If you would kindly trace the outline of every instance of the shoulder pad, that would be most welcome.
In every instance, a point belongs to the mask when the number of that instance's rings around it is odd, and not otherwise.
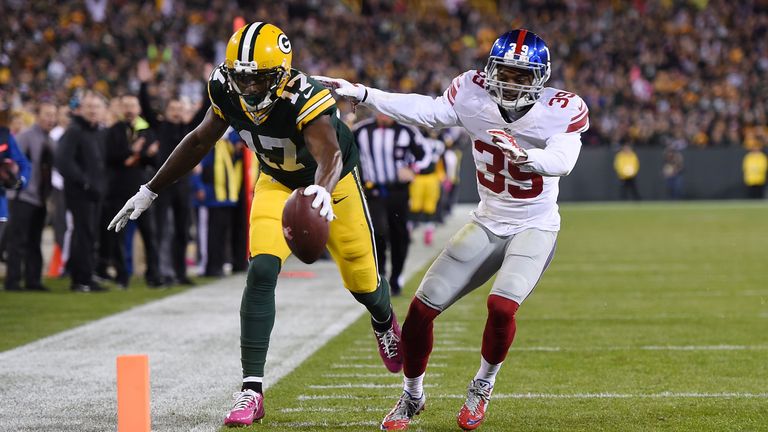
[[[479,70],[469,70],[456,77],[452,80],[451,84],[444,92],[443,96],[452,105],[454,105],[460,93],[464,93],[468,89],[474,86],[484,91],[485,73]]]
[[[542,92],[540,99],[537,103],[541,104],[545,111],[546,120],[557,133],[582,133],[589,129],[589,125],[588,108],[583,99],[574,93],[552,88],[545,88]]]
[[[291,78],[285,87],[280,97],[288,102],[295,107],[296,113],[296,125],[300,131],[304,126],[322,114],[331,113],[336,109],[335,101],[330,91],[319,82],[313,79],[300,71],[292,70]]]
[[[207,86],[208,95],[212,105],[211,107],[215,114],[219,116],[220,118],[225,119],[224,115],[221,108],[222,105],[227,103],[228,99],[226,84],[226,77],[223,70],[223,63],[212,70]]]

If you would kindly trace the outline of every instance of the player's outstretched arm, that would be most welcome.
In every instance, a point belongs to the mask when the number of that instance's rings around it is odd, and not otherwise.
[[[342,160],[342,155],[336,135],[336,131],[331,124],[329,115],[321,115],[304,127],[303,131],[308,150],[317,163],[317,169],[315,175],[315,183],[304,190],[304,195],[317,195],[312,205],[313,209],[321,206],[320,214],[330,222],[334,217],[331,205],[331,193],[338,182],[343,167]]]
[[[353,104],[361,103],[398,121],[404,123],[431,128],[441,128],[459,125],[458,117],[451,104],[443,96],[435,98],[415,93],[405,94],[387,92],[358,84],[354,84],[342,79],[319,76],[312,77],[327,87],[334,90],[338,95],[349,98]]]
[[[128,220],[135,220],[150,206],[160,190],[177,180],[196,166],[210,150],[216,142],[224,133],[228,126],[227,122],[218,116],[209,108],[202,122],[192,131],[184,137],[149,183],[142,185],[137,194],[130,198],[109,224],[108,229],[119,231],[127,224]]]
[[[153,192],[158,192],[190,171],[199,163],[226,131],[229,126],[227,122],[217,115],[209,108],[201,123],[182,139],[165,162],[147,185]]]

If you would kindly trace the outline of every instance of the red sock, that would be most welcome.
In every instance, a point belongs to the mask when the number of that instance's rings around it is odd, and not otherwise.
[[[429,307],[417,298],[414,298],[411,303],[405,320],[402,329],[402,344],[404,359],[404,375],[409,378],[414,378],[423,374],[426,370],[427,364],[433,345],[433,321],[441,312]]]
[[[491,364],[498,364],[503,362],[511,345],[514,338],[516,329],[515,314],[520,305],[516,302],[497,295],[489,295],[487,302],[488,316],[483,336],[481,353],[484,359]]]

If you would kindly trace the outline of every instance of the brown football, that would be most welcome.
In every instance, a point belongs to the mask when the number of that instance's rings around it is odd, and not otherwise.
[[[329,222],[319,214],[320,207],[313,209],[311,204],[316,195],[303,196],[304,188],[295,189],[286,202],[283,210],[282,219],[283,234],[288,245],[294,255],[305,263],[310,264],[320,258],[324,252],[329,235]]]

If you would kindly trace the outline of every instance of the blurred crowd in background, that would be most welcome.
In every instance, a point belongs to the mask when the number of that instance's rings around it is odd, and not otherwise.
[[[128,1],[124,0],[41,1],[7,0],[0,7],[0,39],[4,42],[0,59],[0,83],[14,91],[20,126],[28,124],[32,105],[42,100],[65,102],[77,87],[90,87],[110,97],[139,90],[134,64],[147,57],[159,74],[164,99],[176,95],[196,103],[201,95],[199,78],[207,63],[220,61],[236,15],[247,20],[267,19],[282,28],[292,40],[295,52],[294,65],[308,73],[341,76],[390,90],[440,94],[455,76],[469,68],[483,68],[492,41],[504,30],[521,26],[536,32],[548,42],[554,63],[549,85],[574,91],[584,97],[590,106],[591,128],[584,141],[588,145],[615,145],[730,146],[753,147],[764,141],[768,95],[768,2],[757,0],[735,2],[724,0],[659,1],[561,0],[498,1],[478,0],[289,0],[276,2],[177,0]]]
[[[256,2],[241,0],[72,0],[4,0],[0,6],[0,90],[8,111],[10,134],[18,135],[43,125],[58,165],[61,152],[56,146],[87,98],[93,98],[92,122],[103,135],[104,188],[84,183],[81,198],[98,195],[99,228],[90,239],[100,258],[90,265],[97,278],[109,278],[126,287],[132,270],[131,251],[132,233],[120,239],[99,235],[108,218],[166,159],[176,142],[195,125],[200,112],[206,108],[205,76],[221,60],[236,17],[273,22],[290,37],[294,51],[293,66],[309,74],[338,76],[388,90],[440,95],[463,70],[483,68],[492,42],[502,32],[522,26],[542,35],[551,50],[552,76],[548,85],[579,93],[589,104],[591,129],[582,137],[585,146],[657,147],[666,154],[665,177],[672,192],[682,167],[679,150],[696,147],[743,147],[751,152],[761,192],[765,183],[763,146],[768,140],[768,1],[715,1],[507,0],[293,0]],[[199,274],[221,276],[226,260],[233,271],[244,271],[244,244],[208,243],[207,238],[244,239],[248,169],[238,135],[227,135],[203,163],[156,211],[154,228],[141,228],[148,264],[145,276],[150,287],[191,282],[180,266],[190,264],[185,250],[191,232],[197,237]],[[53,172],[51,188],[57,252],[67,261],[67,225],[63,180]],[[633,184],[635,159],[628,155],[615,165],[626,197],[638,197]],[[85,280],[73,284],[73,290],[98,290],[99,285]],[[227,233],[200,230],[202,226],[220,227],[226,219]],[[358,120],[342,102],[341,107],[349,124]],[[115,155],[113,140],[119,137],[124,151]],[[124,178],[121,169],[134,173]]]

